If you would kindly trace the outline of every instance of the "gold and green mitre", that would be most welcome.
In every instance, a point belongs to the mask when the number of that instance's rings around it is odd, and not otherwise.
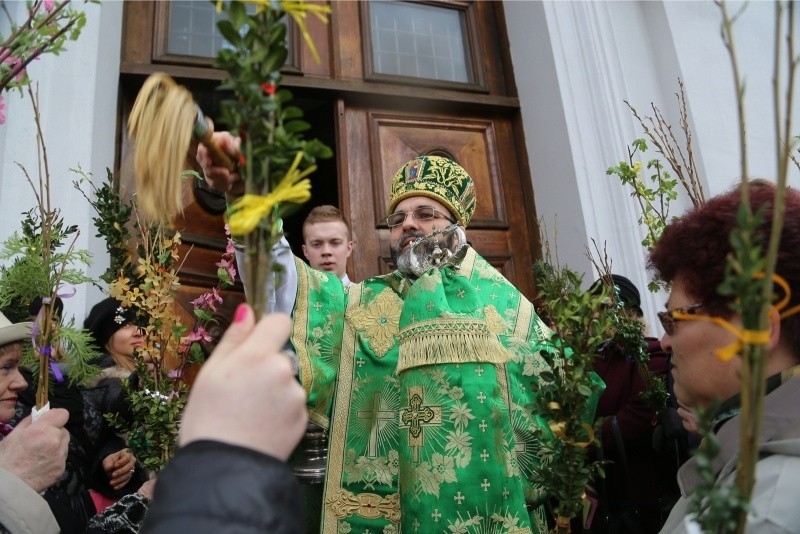
[[[474,213],[476,206],[476,194],[473,180],[463,168],[448,158],[437,156],[419,156],[406,163],[395,175],[392,180],[388,210],[389,214],[393,213],[398,203],[406,198],[416,196],[424,196],[435,199],[446,206],[462,226],[467,227]]]

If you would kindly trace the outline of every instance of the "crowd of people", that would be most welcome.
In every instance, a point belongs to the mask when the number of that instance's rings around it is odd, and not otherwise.
[[[333,205],[313,209],[303,227],[303,263],[284,242],[273,251],[284,272],[279,287],[265,286],[274,312],[258,321],[247,304],[237,307],[232,323],[194,382],[181,424],[179,450],[155,481],[149,478],[103,415],[130,416],[121,380],[135,388],[134,353],[143,340],[128,311],[112,298],[95,305],[85,322],[103,356],[97,363],[103,372],[86,388],[56,382],[49,412],[32,422],[30,381],[19,363],[33,323],[12,324],[0,314],[0,531],[19,532],[303,532],[306,525],[301,487],[286,462],[311,421],[328,432],[329,450],[318,523],[324,532],[546,532],[552,525],[550,496],[533,475],[542,462],[537,441],[550,432],[546,418],[534,412],[538,384],[548,366],[541,352],[554,350],[532,303],[469,245],[465,235],[478,201],[472,177],[459,164],[440,156],[420,156],[407,162],[391,180],[387,219],[394,272],[352,283],[345,272],[354,245],[348,223]],[[611,343],[598,347],[595,371],[607,385],[596,408],[600,443],[588,454],[609,461],[606,478],[593,481],[601,506],[583,527],[590,532],[695,532],[688,504],[700,481],[695,459],[685,460],[688,438],[668,423],[680,417],[687,432],[695,432],[694,410],[721,401],[723,408],[713,427],[722,449],[711,466],[719,484],[735,477],[739,438],[739,359],[721,361],[716,354],[737,336],[710,317],[741,328],[741,315],[730,306],[734,296],[719,294],[741,195],[734,190],[717,196],[669,224],[648,258],[655,275],[672,286],[661,319],[664,337],[645,339],[651,361],[644,371],[627,352]],[[794,477],[800,470],[800,378],[800,315],[781,317],[780,310],[770,311],[765,411],[756,481],[747,519],[747,532],[798,532],[800,509],[792,505]],[[800,193],[790,188],[776,271],[788,286],[788,308],[800,304]],[[765,214],[756,234],[765,240],[771,224],[774,186],[760,180],[749,186],[750,203]],[[239,180],[234,171],[218,166],[202,146],[197,153],[209,185],[228,192]],[[641,321],[641,299],[637,288],[623,275],[610,278],[627,314]],[[644,403],[645,373],[664,380],[675,404],[655,408]],[[215,134],[222,148],[235,156],[237,141],[225,132]],[[299,361],[298,375],[284,348],[289,340]]]

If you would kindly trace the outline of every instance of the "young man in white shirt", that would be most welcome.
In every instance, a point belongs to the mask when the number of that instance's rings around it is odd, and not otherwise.
[[[322,205],[313,208],[305,220],[302,227],[304,242],[302,246],[303,253],[312,268],[331,272],[341,279],[344,286],[349,286],[351,282],[346,273],[346,265],[353,248],[353,243],[349,225],[338,208],[331,205]]]

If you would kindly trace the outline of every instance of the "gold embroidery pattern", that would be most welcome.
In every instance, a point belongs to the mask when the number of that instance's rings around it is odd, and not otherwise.
[[[384,498],[376,494],[368,493],[355,494],[340,488],[334,495],[327,498],[325,503],[328,510],[332,512],[338,520],[355,514],[368,519],[375,519],[383,516],[391,522],[400,522],[400,509],[399,492],[388,495]]]
[[[495,307],[491,305],[488,305],[483,309],[486,322],[490,332],[494,334],[505,334],[507,331],[507,325],[505,321],[497,311]]]
[[[391,289],[385,288],[367,307],[361,306],[347,311],[346,318],[356,330],[361,331],[377,357],[382,358],[392,347],[399,332],[399,326],[402,304],[400,299]]]
[[[308,326],[306,318],[308,313],[309,303],[308,294],[309,296],[307,271],[300,263],[299,259],[295,257],[295,263],[298,276],[298,298],[296,299],[294,315],[295,319],[292,323],[292,336],[300,364],[300,377],[307,396],[310,394],[311,386],[313,379],[310,361],[305,343],[298,343],[297,340],[305,340],[307,336],[307,330]]]
[[[442,282],[441,273],[438,269],[428,272],[419,277],[412,285],[412,286],[416,292],[434,292]]]

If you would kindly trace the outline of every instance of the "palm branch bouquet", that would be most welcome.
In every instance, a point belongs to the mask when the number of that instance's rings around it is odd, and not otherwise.
[[[544,458],[534,473],[553,501],[553,513],[556,518],[555,531],[561,533],[571,532],[571,519],[581,516],[586,500],[586,490],[595,476],[603,476],[603,463],[589,460],[588,447],[598,444],[596,429],[601,423],[592,424],[597,402],[604,386],[593,370],[598,347],[612,335],[617,309],[609,303],[614,303],[613,290],[603,284],[598,292],[588,292],[581,289],[582,275],[552,261],[545,237],[546,259],[535,262],[534,269],[539,296],[538,313],[553,330],[551,341],[554,350],[542,352],[551,369],[542,373],[534,411],[548,419],[549,432],[545,429],[540,437],[538,456]]]
[[[186,371],[189,366],[202,363],[204,355],[201,343],[214,341],[206,328],[215,321],[213,314],[222,302],[221,290],[234,285],[236,273],[230,268],[233,261],[233,246],[230,241],[217,267],[218,282],[216,286],[193,301],[195,323],[191,331],[176,311],[175,295],[180,285],[179,275],[181,235],[160,223],[148,223],[139,218],[135,202],[123,203],[113,185],[113,177],[109,170],[105,183],[85,193],[81,187],[87,180],[74,182],[93,207],[97,215],[93,220],[100,237],[104,238],[111,257],[111,265],[102,278],[108,282],[108,294],[134,311],[137,325],[142,329],[144,341],[135,354],[136,363],[135,380],[127,380],[124,387],[130,401],[132,420],[125,420],[117,414],[109,415],[110,422],[120,431],[127,434],[129,447],[146,468],[159,472],[171,457],[176,447],[180,418],[187,399]]]
[[[227,72],[227,77],[218,88],[231,96],[222,102],[220,121],[241,139],[241,155],[238,162],[238,171],[244,184],[244,194],[230,203],[227,215],[231,234],[240,240],[244,248],[243,278],[247,295],[258,317],[265,312],[266,304],[263,289],[274,274],[270,255],[271,248],[282,238],[282,219],[311,197],[309,176],[316,168],[315,159],[331,157],[332,151],[318,140],[303,140],[302,133],[311,127],[302,119],[303,113],[300,108],[290,105],[292,94],[281,86],[282,70],[288,56],[287,33],[289,18],[293,20],[314,55],[319,57],[307,29],[305,19],[310,14],[326,22],[330,8],[326,5],[300,1],[278,0],[217,2],[217,9],[226,13],[228,19],[218,22],[219,30],[231,46],[221,49],[214,64]]]

